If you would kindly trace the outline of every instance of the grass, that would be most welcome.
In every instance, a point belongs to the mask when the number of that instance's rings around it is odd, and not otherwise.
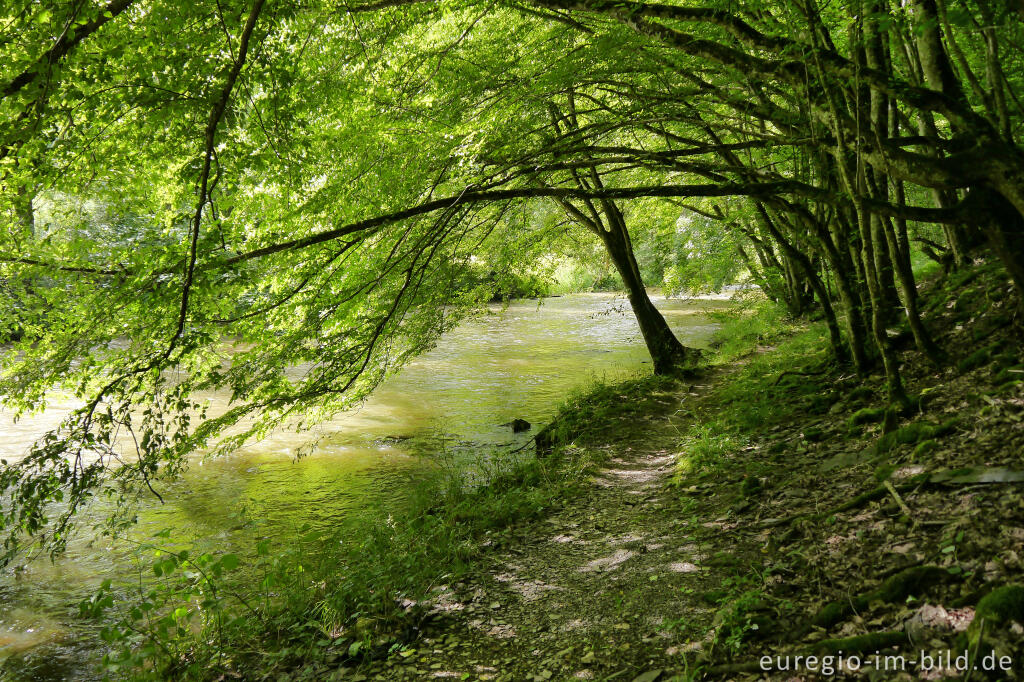
[[[83,613],[104,622],[103,636],[112,649],[103,663],[108,674],[137,679],[210,679],[241,674],[247,679],[320,679],[332,669],[402,647],[421,612],[416,604],[431,595],[433,589],[464,574],[485,545],[501,544],[506,533],[520,522],[536,518],[565,499],[572,499],[586,472],[602,456],[597,451],[580,448],[561,448],[547,457],[490,458],[486,471],[442,468],[418,484],[400,513],[367,512],[335,536],[301,531],[285,548],[261,541],[245,556],[207,554],[191,557],[183,550],[167,551],[171,539],[163,537],[139,549],[140,573],[151,577],[134,585],[105,586],[93,599],[82,605]],[[611,418],[617,387],[600,384],[592,394],[576,394],[561,410],[594,425]],[[628,409],[643,410],[642,403]]]
[[[827,357],[827,339],[824,324],[792,321],[779,306],[756,300],[734,309],[713,313],[721,326],[717,337],[722,340],[708,360],[711,366],[735,365],[740,368],[718,384],[713,392],[702,404],[687,430],[681,434],[677,481],[697,472],[714,473],[728,466],[730,458],[749,443],[751,434],[774,424],[786,422],[792,415],[812,409],[821,398],[821,388],[813,379],[799,374],[783,376],[786,371],[811,371]],[[758,352],[768,346],[773,352]]]
[[[740,300],[735,308],[712,311],[708,315],[721,326],[716,336],[717,342],[709,359],[712,365],[726,364],[749,354],[760,345],[770,345],[789,335],[797,327],[786,315],[785,311],[779,306],[759,296],[751,296]]]
[[[110,673],[140,679],[207,679],[242,674],[248,679],[320,679],[341,666],[403,647],[421,612],[417,604],[430,596],[436,587],[459,579],[486,545],[501,544],[516,525],[538,517],[575,495],[588,478],[585,474],[604,459],[600,446],[616,440],[642,438],[649,429],[649,416],[670,409],[679,391],[678,378],[639,376],[618,384],[598,383],[567,398],[546,433],[553,448],[548,456],[495,459],[485,472],[443,468],[419,484],[400,514],[368,513],[334,536],[304,532],[286,548],[275,548],[264,540],[243,557],[186,557],[158,549],[144,560],[160,565],[159,589],[152,589],[153,579],[117,599],[111,589],[91,601],[90,614],[108,622],[105,637],[113,649],[105,662]],[[710,471],[726,466],[731,455],[745,445],[748,431],[787,414],[779,408],[814,392],[801,383],[773,382],[779,371],[819,361],[825,342],[821,328],[792,324],[773,306],[754,302],[728,313],[717,313],[724,341],[710,358],[714,366],[740,361],[744,367],[717,388],[702,416],[681,437],[681,466]],[[775,354],[756,353],[757,347],[786,340]]]
[[[545,442],[553,449],[574,445],[583,445],[607,442],[612,433],[619,438],[644,431],[646,424],[644,417],[664,404],[665,397],[673,393],[677,380],[671,377],[648,375],[638,375],[631,379],[611,384],[600,380],[583,391],[572,393],[560,406],[550,424],[538,433],[538,442]]]

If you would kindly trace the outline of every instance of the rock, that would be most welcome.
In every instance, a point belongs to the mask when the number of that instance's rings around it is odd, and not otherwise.
[[[509,423],[514,433],[519,433],[527,431],[532,428],[532,424],[524,419],[518,418]]]
[[[850,426],[856,426],[864,424],[880,422],[885,419],[886,408],[881,407],[879,408],[864,408],[859,410],[852,415],[848,422]]]
[[[826,437],[826,433],[821,428],[815,427],[809,427],[803,432],[804,439],[809,442],[820,442]]]

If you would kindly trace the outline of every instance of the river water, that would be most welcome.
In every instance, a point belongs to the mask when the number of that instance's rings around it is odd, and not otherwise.
[[[435,349],[415,360],[382,386],[362,406],[320,425],[314,434],[282,430],[227,457],[195,461],[180,481],[164,492],[162,505],[154,498],[144,503],[134,535],[141,537],[169,527],[175,539],[198,540],[223,550],[252,536],[252,520],[258,520],[260,535],[285,539],[301,525],[337,529],[348,516],[370,506],[398,504],[424,467],[441,456],[467,463],[484,453],[525,444],[530,433],[514,435],[506,424],[517,417],[542,426],[568,394],[598,380],[617,380],[649,368],[649,357],[626,299],[605,294],[579,294],[493,307],[445,335]],[[115,578],[133,570],[131,546],[82,532],[56,562],[43,559],[0,572],[0,679],[22,680],[95,679],[99,651],[88,625],[79,619],[77,603],[91,595],[105,578]],[[683,301],[655,297],[656,304],[685,345],[705,347],[716,328],[704,312],[728,304],[718,300]],[[22,456],[34,438],[57,423],[71,406],[55,400],[42,415],[14,422],[8,414],[0,413],[0,457],[12,460]],[[309,454],[296,459],[296,453],[314,443]]]

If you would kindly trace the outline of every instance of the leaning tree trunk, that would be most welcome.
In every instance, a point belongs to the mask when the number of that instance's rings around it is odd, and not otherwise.
[[[701,351],[686,347],[677,339],[664,318],[651,301],[642,280],[625,224],[617,210],[605,207],[609,225],[598,233],[626,288],[628,297],[653,363],[654,373],[660,375],[671,374],[696,360]]]
[[[614,201],[604,200],[598,204],[584,200],[585,212],[566,200],[555,200],[570,217],[586,227],[600,238],[619,274],[627,291],[628,297],[653,363],[654,373],[661,375],[671,374],[697,361],[701,350],[686,347],[676,338],[664,318],[651,301],[644,286],[624,218]],[[587,181],[576,175],[577,181],[581,187],[588,187]],[[592,181],[600,186],[600,180],[595,171]]]

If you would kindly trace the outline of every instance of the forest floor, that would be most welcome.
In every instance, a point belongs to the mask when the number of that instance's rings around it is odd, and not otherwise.
[[[720,354],[720,363],[693,380],[645,379],[601,389],[557,424],[563,451],[585,450],[602,454],[575,495],[540,516],[488,534],[472,570],[414,606],[419,636],[385,658],[334,671],[342,679],[620,680],[640,682],[710,678],[802,680],[853,677],[864,679],[1024,679],[1024,461],[1024,390],[1020,320],[1014,320],[1006,279],[997,268],[982,267],[967,278],[940,280],[924,296],[928,324],[951,359],[946,367],[931,367],[905,342],[900,354],[909,391],[920,398],[920,408],[902,416],[886,410],[881,380],[862,380],[827,363],[819,324],[762,337],[741,355]]]
[[[678,442],[684,417],[672,410],[680,400],[672,390],[663,394],[664,413],[648,417],[643,438],[605,444],[610,453],[605,465],[592,472],[586,493],[540,520],[520,524],[495,539],[500,542],[469,577],[456,584],[438,587],[419,641],[363,673],[371,679],[413,679],[438,678],[514,680],[583,678],[633,680],[639,673],[675,666],[682,649],[667,632],[680,626],[680,618],[711,621],[711,608],[697,604],[693,583],[706,580],[706,547],[696,543],[690,520],[683,517],[680,495],[672,484],[676,462],[674,450],[664,446]],[[702,381],[686,398],[696,403],[711,387]]]

